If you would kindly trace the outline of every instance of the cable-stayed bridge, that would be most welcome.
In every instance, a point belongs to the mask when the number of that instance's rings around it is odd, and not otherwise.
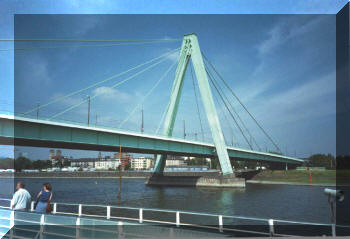
[[[155,173],[162,173],[165,165],[166,155],[171,154],[206,157],[218,157],[223,175],[233,175],[230,159],[244,159],[294,164],[299,164],[304,162],[303,160],[278,154],[281,151],[277,144],[238,97],[201,50],[195,34],[184,35],[181,48],[174,49],[166,53],[130,68],[129,69],[60,97],[22,113],[0,115],[0,139],[3,144],[12,144],[24,146],[50,147],[106,151],[118,151],[121,146],[123,151],[158,154],[155,166]],[[106,128],[90,125],[90,115],[88,115],[88,125],[61,122],[56,118],[82,105],[88,103],[90,110],[90,101],[102,95],[97,93],[78,103],[48,117],[39,117],[39,110],[72,96],[92,89],[107,82],[120,78],[129,74],[129,76],[113,84],[110,88],[116,88],[160,64],[176,53],[179,54],[178,60],[170,65],[164,73],[135,107],[131,110],[129,115],[119,124],[118,129]],[[196,78],[206,117],[214,144],[176,138],[172,137],[186,72],[189,66],[194,87]],[[160,83],[170,72],[177,65],[169,101],[163,113],[155,134],[147,134],[143,132],[143,125],[140,133],[131,132],[120,129],[143,104]],[[228,147],[224,135],[214,99],[222,103],[232,121],[228,126],[237,128],[250,149],[244,149],[233,147]],[[236,100],[243,108],[265,136],[276,147],[277,154],[262,152],[257,141],[233,106],[232,99]],[[156,39],[152,40],[114,40],[121,42],[95,45],[83,45],[29,48],[15,48],[11,50],[20,51],[40,49],[50,49],[70,47],[95,47],[104,46],[148,44],[158,42],[178,41],[180,39]],[[14,41],[42,41],[93,42],[93,40],[22,39]],[[199,108],[199,98],[195,90],[197,113],[199,117],[200,131],[203,137],[204,129]],[[36,119],[30,116],[36,113]],[[212,89],[216,91],[216,95],[212,93]],[[159,132],[163,123],[162,133]],[[119,102],[110,102],[116,104]]]

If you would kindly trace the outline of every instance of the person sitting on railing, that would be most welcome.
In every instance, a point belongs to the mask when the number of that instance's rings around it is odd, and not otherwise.
[[[13,198],[11,201],[11,208],[15,210],[26,210],[29,206],[31,200],[31,196],[27,190],[25,188],[25,184],[22,182],[18,182],[16,186],[16,190],[17,190],[13,196]]]
[[[39,192],[37,196],[38,202],[35,209],[36,212],[46,213],[52,211],[48,209],[50,207],[50,203],[52,199],[52,188],[50,184],[48,183],[44,183],[43,185],[43,189]]]

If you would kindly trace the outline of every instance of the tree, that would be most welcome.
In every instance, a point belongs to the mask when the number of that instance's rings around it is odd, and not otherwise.
[[[212,158],[211,159],[211,169],[218,169],[219,163],[218,158],[216,157]]]
[[[307,159],[310,161],[311,166],[316,167],[324,167],[327,169],[335,169],[336,167],[336,162],[334,156],[330,154],[327,155],[323,154],[315,154],[311,156]]]
[[[40,169],[38,170],[46,169],[51,167],[51,161],[49,160],[37,160],[32,162],[32,167],[35,169]]]
[[[187,165],[207,165],[208,163],[205,158],[195,158],[197,157],[187,160]]]
[[[124,166],[124,170],[129,170],[131,165],[129,164],[131,163],[128,163]]]
[[[1,158],[0,161],[0,169],[13,169],[14,167],[14,159],[10,158]]]
[[[31,169],[32,167],[32,161],[27,158],[23,157],[18,157],[15,161],[14,166],[16,171],[22,171],[24,169]]]
[[[258,166],[257,165],[258,162],[254,160],[246,160],[245,162],[245,166],[249,169],[254,169]]]
[[[64,160],[63,166],[65,167],[69,167],[70,165],[70,164],[69,160]],[[51,163],[49,160],[50,164],[51,164]]]
[[[336,168],[340,170],[343,169],[350,169],[350,155],[346,155],[342,156],[338,155],[336,158]]]
[[[55,167],[59,168],[63,168],[63,165],[61,161],[59,161],[55,163],[54,166]]]

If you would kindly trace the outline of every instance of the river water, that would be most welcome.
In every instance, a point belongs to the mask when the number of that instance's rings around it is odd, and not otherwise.
[[[327,198],[323,193],[324,187],[312,186],[273,185],[251,184],[247,184],[245,189],[221,189],[205,188],[183,187],[152,187],[144,185],[145,179],[141,178],[123,178],[120,197],[118,201],[119,179],[105,178],[28,178],[20,179],[16,178],[16,181],[20,180],[24,182],[28,191],[30,192],[33,198],[40,190],[42,183],[49,182],[53,185],[54,201],[59,202],[90,204],[115,205],[148,208],[155,208],[179,210],[194,211],[230,215],[240,215],[252,217],[280,219],[302,221],[326,223],[330,223],[330,213]],[[0,178],[0,198],[7,198],[11,197],[13,190],[13,179]]]

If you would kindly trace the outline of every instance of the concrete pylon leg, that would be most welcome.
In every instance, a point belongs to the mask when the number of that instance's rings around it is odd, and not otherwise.
[[[206,114],[209,124],[219,160],[223,176],[224,175],[233,175],[233,173],[222,131],[216,109],[213,99],[207,75],[204,64],[197,37],[195,34],[184,35],[178,64],[171,94],[169,107],[165,119],[163,131],[163,135],[168,136],[172,136],[173,129],[178,109],[179,102],[181,95],[185,73],[190,57],[191,57],[199,87]],[[154,170],[155,173],[161,173],[164,171],[166,156],[158,154]]]

